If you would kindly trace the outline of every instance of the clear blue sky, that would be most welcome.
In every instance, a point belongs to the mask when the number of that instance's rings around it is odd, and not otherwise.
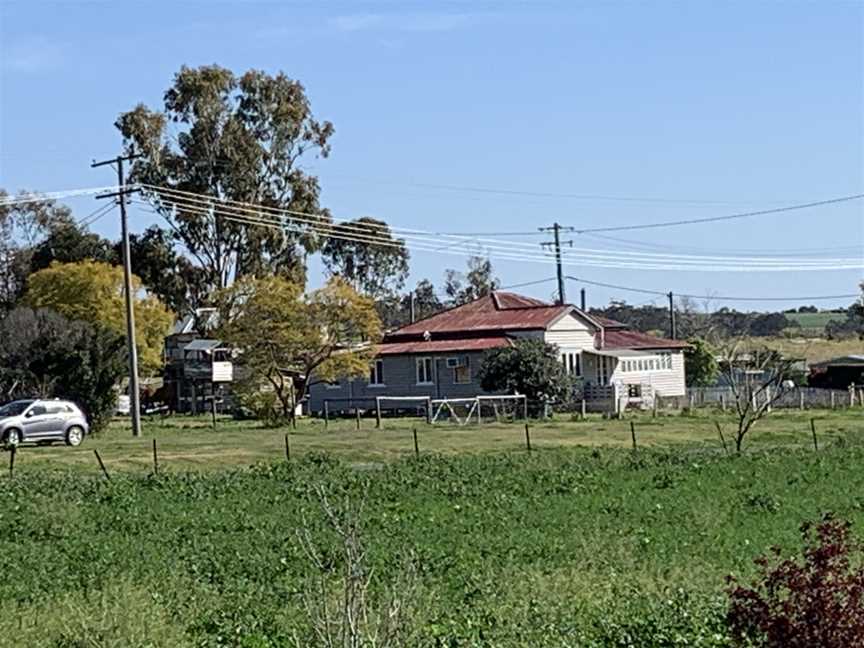
[[[117,154],[121,140],[112,125],[116,115],[142,101],[156,108],[179,66],[217,63],[240,73],[251,67],[283,72],[304,82],[316,115],[336,124],[331,158],[306,162],[321,179],[324,203],[337,217],[378,216],[396,226],[451,231],[529,230],[555,221],[585,227],[716,215],[864,192],[864,5],[859,2],[447,3],[9,2],[0,4],[0,188],[47,191],[110,184],[110,169],[90,170],[88,161]],[[680,252],[738,253],[864,247],[864,201],[727,223],[628,233],[618,236]],[[855,292],[861,271],[798,272],[786,274],[647,271],[575,267],[567,272],[602,282],[682,292],[734,295],[811,295]],[[505,194],[423,187],[419,183],[555,194],[582,194],[717,202],[699,203],[606,200]],[[553,277],[554,267],[497,259],[491,255],[504,285]],[[440,285],[445,267],[462,267],[461,257],[416,252],[412,259],[412,282],[427,276]],[[612,296],[641,304],[650,296],[589,287],[589,303],[602,305]],[[627,244],[582,238],[582,246],[630,249]],[[82,217],[99,205],[90,198],[70,202]],[[117,236],[116,217],[93,225],[103,235]],[[555,290],[552,282],[522,291],[546,299]],[[153,217],[133,210],[132,230],[143,230]],[[730,304],[744,309],[777,304]],[[311,281],[320,283],[317,263]]]

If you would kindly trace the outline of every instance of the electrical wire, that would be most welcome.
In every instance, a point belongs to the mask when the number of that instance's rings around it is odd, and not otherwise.
[[[770,209],[746,212],[728,215],[693,219],[689,219],[643,224],[638,224],[592,228],[574,228],[575,232],[579,234],[598,232],[609,232],[638,230],[715,222],[719,222],[765,215],[781,213],[836,204],[864,198],[864,194],[855,194],[819,201],[793,205]]]
[[[756,297],[751,296],[745,297],[721,296],[713,295],[695,295],[671,291],[672,296],[694,299],[701,299],[722,301],[811,301],[861,298],[861,294],[821,295],[822,296]],[[568,275],[564,278],[578,283],[627,291],[637,293],[668,297],[670,292],[625,286],[595,281]]]
[[[209,212],[230,219],[241,216],[249,224],[253,221],[284,227],[285,213],[290,216],[289,220],[294,221],[323,235],[337,238],[335,228],[339,229],[338,235],[357,234],[364,242],[385,244],[392,241],[388,234],[407,232],[420,234],[404,234],[405,239],[441,245],[440,235],[422,230],[414,230],[371,224],[340,224],[330,227],[323,215],[269,207],[236,201],[222,201],[217,204],[212,197],[148,185],[149,189],[157,193],[162,201],[176,208]],[[690,268],[702,270],[720,270],[725,268],[737,271],[750,270],[772,270],[795,271],[807,269],[835,270],[844,269],[857,269],[864,266],[859,258],[822,260],[803,259],[793,260],[788,258],[774,259],[759,257],[713,257],[689,255],[675,255],[577,248],[575,252],[565,251],[564,256],[576,259],[584,266],[589,260],[606,262],[606,267],[637,267],[653,269],[674,264],[676,268]],[[475,239],[446,236],[447,243],[460,242],[477,245],[491,251],[496,249],[496,255],[517,253],[537,258],[536,248],[532,245],[485,239]],[[374,234],[377,227],[388,235],[385,241]]]
[[[12,197],[0,198],[0,206],[9,206],[21,204],[50,201],[73,197],[82,196],[114,191],[118,190],[118,186],[111,186],[69,190],[36,194],[26,194],[16,197]]]
[[[88,227],[99,220],[111,211],[116,206],[112,201],[101,205],[86,216],[77,222],[77,227],[81,228],[84,227]]]
[[[286,223],[284,219],[263,218],[238,211],[212,205],[204,206],[189,203],[175,202],[176,207],[207,216],[219,216],[225,219],[248,224],[265,225],[281,230],[296,223]],[[307,221],[304,228],[321,236],[389,247],[403,247],[407,241],[395,241],[389,237],[385,239],[365,231],[348,235],[340,231],[323,226],[317,221],[311,223]],[[649,258],[650,263],[641,259],[631,260],[609,259],[607,255],[580,255],[579,265],[641,269],[680,269],[683,265],[670,266]],[[408,237],[409,247],[435,252],[445,249],[433,237]],[[528,254],[506,249],[502,252],[495,252],[496,257],[518,260],[538,261],[537,249],[533,249]],[[732,270],[741,271],[748,269],[762,269],[758,267],[748,268],[733,265]],[[551,252],[539,255],[547,261],[552,257]],[[821,269],[837,269],[836,265],[830,265]],[[482,246],[490,252],[495,246]],[[290,221],[304,221],[293,216]],[[427,245],[423,246],[417,243],[418,239]],[[430,241],[436,244],[429,248]],[[807,269],[816,269],[815,265]]]
[[[735,251],[734,254],[748,254],[758,256],[781,258],[794,256],[798,254],[805,256],[818,256],[829,253],[840,254],[864,254],[864,244],[857,246],[814,248],[803,248],[778,250],[752,249]],[[638,248],[720,254],[716,249],[701,248],[693,246],[671,245],[638,241],[599,234],[587,233],[583,235],[593,239],[613,242]]]

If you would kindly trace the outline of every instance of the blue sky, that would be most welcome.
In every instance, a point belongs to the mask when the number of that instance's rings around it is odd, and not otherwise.
[[[342,219],[372,214],[398,227],[440,231],[526,231],[555,222],[588,227],[718,215],[864,192],[864,5],[858,2],[428,3],[74,2],[7,2],[0,7],[0,188],[48,191],[110,184],[110,169],[90,170],[89,161],[117,154],[121,140],[112,125],[118,114],[141,101],[155,108],[179,67],[216,63],[240,72],[253,68],[283,72],[304,82],[317,117],[335,123],[331,158],[305,162],[322,179],[323,203]],[[724,223],[615,234],[639,245],[669,246],[655,250],[697,254],[787,253],[864,247],[864,200],[835,206]],[[567,272],[600,282],[696,294],[758,296],[853,294],[862,272],[719,273],[578,267]],[[491,256],[504,285],[554,277],[554,266],[495,258]],[[440,285],[445,268],[463,266],[462,257],[416,252],[412,258],[412,282],[427,276]],[[650,296],[589,286],[589,302],[598,306],[615,297],[642,304]],[[576,245],[617,250],[636,249],[629,243],[581,237]],[[88,197],[69,202],[82,217],[99,205]],[[132,210],[132,231],[144,230],[153,216]],[[103,235],[117,236],[115,216],[93,225]],[[541,298],[551,297],[555,283],[521,289]],[[748,308],[778,304],[740,302],[726,305]],[[572,195],[608,196],[638,200],[603,200]],[[312,284],[320,283],[320,265],[314,262]],[[536,244],[542,237],[528,236],[517,241]],[[846,305],[846,298],[823,305]]]

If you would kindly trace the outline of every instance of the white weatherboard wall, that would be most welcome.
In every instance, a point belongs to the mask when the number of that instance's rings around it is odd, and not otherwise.
[[[562,352],[573,351],[590,350],[594,348],[594,328],[572,313],[568,313],[547,328],[544,338],[546,342],[557,345]]]
[[[672,369],[662,369],[622,372],[623,365],[620,358],[611,377],[611,382],[626,385],[632,384],[645,385],[651,385],[655,392],[662,396],[686,396],[686,390],[684,364],[684,354],[679,350],[671,350]],[[645,358],[650,357],[660,358],[659,354],[646,355],[652,352],[646,352]]]

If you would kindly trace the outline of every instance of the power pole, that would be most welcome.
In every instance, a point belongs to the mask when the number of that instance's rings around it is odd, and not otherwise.
[[[416,310],[415,306],[416,300],[416,291],[412,290],[410,294],[410,323],[415,323],[416,319]]]
[[[573,227],[564,227],[556,222],[550,227],[539,228],[540,231],[552,231],[554,234],[554,241],[541,243],[542,247],[554,247],[557,270],[558,294],[558,304],[562,305],[566,303],[566,298],[562,263],[560,231],[573,231]],[[572,247],[572,239],[564,242]]]
[[[91,168],[112,164],[116,164],[119,191],[98,195],[97,198],[117,197],[120,208],[124,275],[124,290],[126,317],[127,343],[129,362],[130,411],[132,426],[133,436],[137,437],[141,435],[138,368],[133,301],[133,294],[130,249],[125,197],[135,189],[130,190],[126,188],[124,172],[124,161],[131,161],[142,156],[133,153],[125,156],[121,155],[116,158],[92,163]]]
[[[674,305],[674,297],[673,292],[670,291],[667,295],[669,300],[670,333],[670,336],[673,340],[677,339],[677,331],[675,314]]]
[[[586,307],[587,303],[586,296],[586,289],[581,287],[580,292],[580,300],[581,310],[586,313]]]

